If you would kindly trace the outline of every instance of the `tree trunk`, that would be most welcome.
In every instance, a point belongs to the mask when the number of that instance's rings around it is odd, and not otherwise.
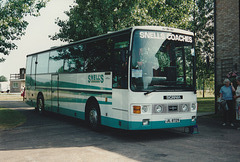
[[[203,99],[205,96],[204,91],[205,85],[205,81],[203,76]]]

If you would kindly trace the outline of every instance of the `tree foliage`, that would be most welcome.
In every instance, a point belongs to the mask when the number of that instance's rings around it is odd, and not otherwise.
[[[109,31],[115,31],[123,29],[128,27],[140,25],[158,25],[172,27],[177,27],[185,29],[190,26],[189,22],[190,14],[193,8],[193,4],[192,0],[134,0],[130,1],[126,0],[94,0],[90,1],[80,0],[76,0],[76,3],[71,7],[70,11],[66,11],[65,14],[70,18],[67,20],[61,20],[58,18],[55,23],[60,27],[60,31],[54,35],[49,37],[53,40],[61,39],[60,40],[69,42],[74,41],[80,40],[85,38],[102,34],[106,33]]]
[[[16,44],[12,42],[15,40],[19,40],[25,33],[25,30],[28,24],[28,22],[24,20],[24,17],[28,15],[33,16],[39,16],[39,12],[41,8],[45,7],[46,4],[48,0],[2,0],[4,1],[0,1],[0,24],[1,28],[0,29],[0,53],[4,55],[9,55],[9,51],[17,48]],[[5,59],[0,57],[0,62],[4,61]]]
[[[192,31],[196,31],[196,46],[195,46],[197,57],[197,70],[198,82],[199,88],[201,87],[203,90],[206,82],[208,82],[207,87],[208,89],[215,86],[209,84],[214,84],[213,77],[214,79],[214,0],[196,0],[195,15],[195,20],[192,24]]]
[[[214,26],[214,5],[213,0],[134,0],[130,1],[126,0],[93,0],[89,1],[81,0],[76,0],[76,3],[71,7],[70,11],[65,12],[69,19],[67,20],[56,19],[56,24],[60,27],[60,31],[54,35],[49,37],[53,40],[59,39],[68,42],[77,41],[86,38],[106,33],[109,31],[117,31],[128,27],[142,25],[151,25],[172,27],[195,31],[196,35],[197,74],[199,84],[204,84],[205,80],[214,78]]]
[[[8,81],[6,77],[2,75],[0,77],[0,82],[4,82]]]

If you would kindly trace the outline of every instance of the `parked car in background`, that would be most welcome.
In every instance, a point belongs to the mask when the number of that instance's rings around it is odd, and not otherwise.
[[[9,84],[8,82],[0,82],[0,92],[2,93],[7,92],[5,93],[9,93],[10,89]]]

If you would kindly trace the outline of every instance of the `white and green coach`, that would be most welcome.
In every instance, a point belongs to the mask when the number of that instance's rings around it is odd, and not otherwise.
[[[172,28],[156,26],[139,26],[86,39],[66,45],[33,54],[27,56],[26,67],[26,102],[32,106],[36,107],[37,112],[41,113],[49,111],[85,120],[91,128],[96,129],[103,125],[111,127],[129,130],[139,130],[168,128],[192,126],[196,125],[197,99],[196,95],[195,82],[196,78],[195,73],[196,69],[193,42],[193,33],[188,31]]]

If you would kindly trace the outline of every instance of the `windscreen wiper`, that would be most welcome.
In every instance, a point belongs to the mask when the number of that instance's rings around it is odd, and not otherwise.
[[[156,90],[150,90],[152,91],[148,91],[143,94],[146,95],[147,95],[153,92],[156,92]]]

